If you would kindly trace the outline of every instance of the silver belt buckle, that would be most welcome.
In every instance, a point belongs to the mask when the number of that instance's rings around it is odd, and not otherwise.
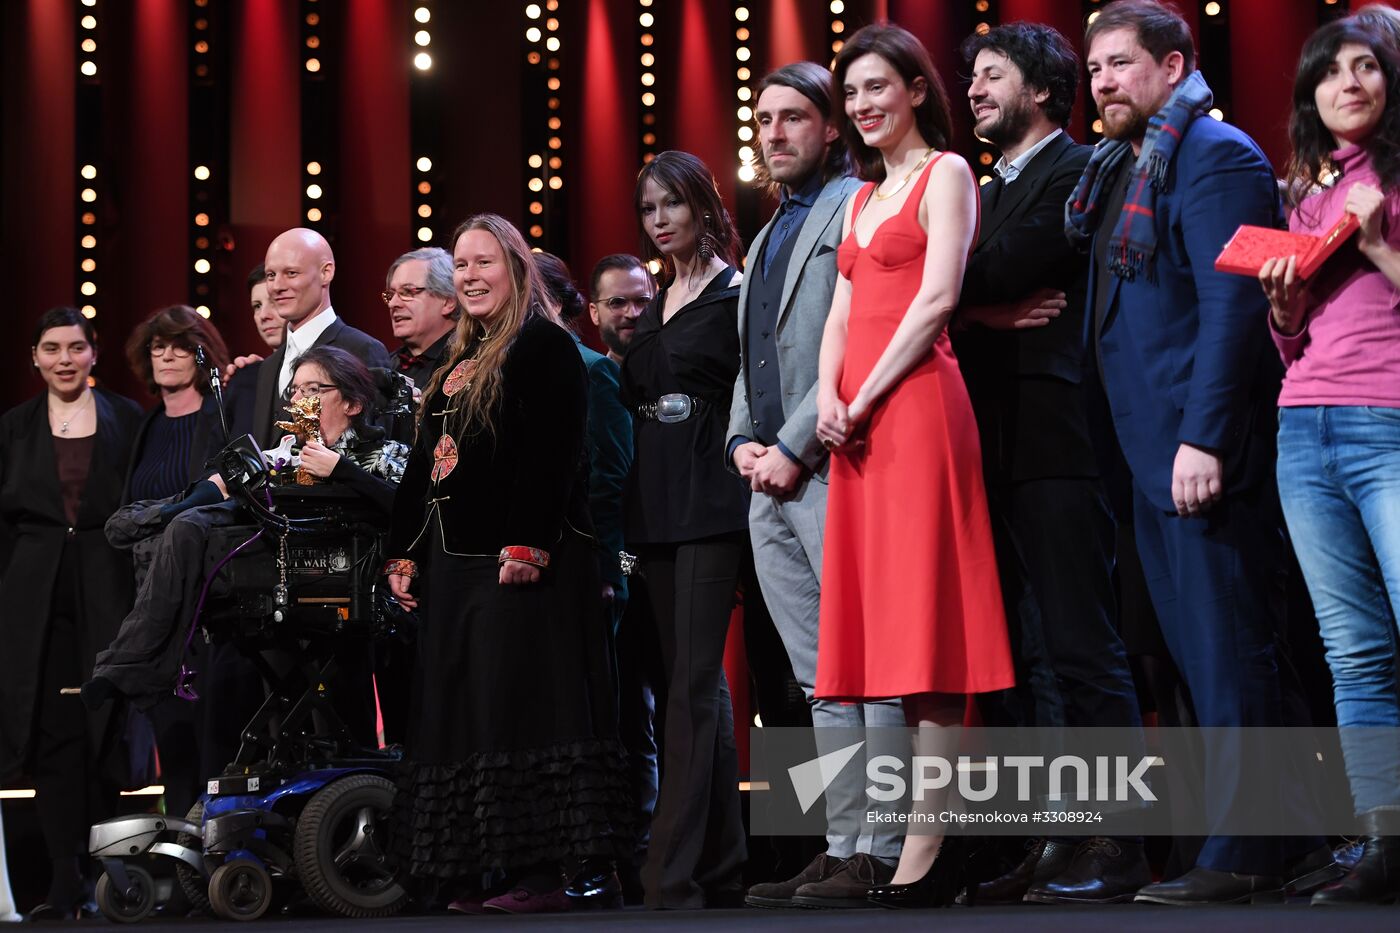
[[[691,397],[686,394],[672,393],[661,396],[656,403],[656,420],[663,423],[675,423],[687,420],[693,414],[693,405]]]

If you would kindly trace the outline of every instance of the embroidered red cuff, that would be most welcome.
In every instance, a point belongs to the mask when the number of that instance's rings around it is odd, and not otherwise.
[[[383,575],[399,574],[413,578],[418,577],[418,568],[414,561],[407,559],[394,559],[386,561],[382,571]]]
[[[549,552],[537,548],[522,546],[507,546],[502,549],[499,555],[498,562],[503,562],[511,560],[527,563],[542,568],[548,568],[550,560]]]

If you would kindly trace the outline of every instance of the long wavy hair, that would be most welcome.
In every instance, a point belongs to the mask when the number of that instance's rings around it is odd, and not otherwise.
[[[558,321],[541,303],[544,288],[527,243],[516,227],[503,217],[493,213],[480,213],[470,217],[457,227],[451,239],[453,251],[461,237],[471,230],[482,230],[491,234],[499,244],[506,260],[511,288],[509,296],[496,314],[488,321],[481,321],[466,312],[459,318],[446,363],[435,372],[424,392],[425,400],[439,388],[458,359],[470,348],[474,348],[475,369],[469,383],[454,399],[445,418],[444,432],[459,436],[464,428],[483,429],[494,435],[494,417],[500,401],[503,367],[512,346],[526,322],[535,317]]]
[[[1386,81],[1386,101],[1380,120],[1370,137],[1362,144],[1385,190],[1393,191],[1400,180],[1400,58],[1387,36],[1350,17],[1333,21],[1319,28],[1306,42],[1301,53],[1295,80],[1289,130],[1292,152],[1285,175],[1288,205],[1295,209],[1316,189],[1338,143],[1323,122],[1316,103],[1315,92],[1342,45],[1352,43],[1367,46],[1376,57]]]
[[[832,77],[832,97],[839,105],[836,112],[838,126],[862,180],[879,182],[885,179],[885,167],[881,152],[865,143],[856,125],[845,112],[845,77],[851,63],[868,54],[875,54],[887,61],[911,91],[920,77],[925,83],[925,100],[914,109],[915,124],[926,144],[940,150],[949,149],[953,138],[950,104],[946,91],[933,65],[928,51],[913,33],[889,22],[863,26],[845,44],[835,58]]]
[[[724,205],[714,176],[702,160],[688,152],[669,150],[660,153],[643,167],[638,175],[634,193],[634,208],[637,212],[640,231],[640,252],[643,260],[659,262],[662,268],[661,278],[668,282],[675,274],[671,259],[662,254],[641,223],[642,193],[647,180],[652,179],[661,188],[687,205],[698,228],[697,236],[708,233],[714,246],[715,255],[729,265],[736,267],[741,246],[740,236],[732,218]]]

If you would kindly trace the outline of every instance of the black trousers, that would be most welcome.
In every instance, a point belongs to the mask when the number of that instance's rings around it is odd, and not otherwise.
[[[747,544],[747,535],[737,534],[699,541],[639,549],[656,622],[667,686],[662,778],[642,880],[648,907],[697,908],[705,906],[707,894],[738,888],[747,851],[738,790],[738,760],[730,696],[723,668],[724,651],[739,571]]]
[[[665,674],[649,592],[641,575],[629,579],[629,596],[617,626],[615,646],[618,687],[618,733],[627,754],[629,777],[633,798],[636,830],[631,854],[634,868],[640,869],[650,843],[650,828],[659,792],[659,750],[664,742]]]
[[[1112,579],[1116,530],[1101,482],[1082,478],[1051,478],[987,487],[998,562],[1016,666],[1016,688],[978,696],[979,710],[989,726],[1133,726],[1141,724],[1136,692],[1116,622],[1116,602]]]
[[[87,673],[78,655],[78,626],[72,615],[58,612],[50,620],[35,714],[31,766],[36,792],[36,809],[49,858],[56,861],[86,855],[89,827],[113,814],[119,790],[104,781],[92,758],[87,711],[77,695],[60,695],[59,690],[81,684]]]

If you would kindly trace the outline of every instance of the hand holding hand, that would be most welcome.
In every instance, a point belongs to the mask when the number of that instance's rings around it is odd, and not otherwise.
[[[327,448],[322,442],[310,442],[301,448],[300,457],[300,465],[312,475],[321,478],[328,478],[341,458],[340,454]]]
[[[804,467],[791,459],[775,446],[765,448],[765,455],[758,459],[751,476],[751,489],[755,492],[764,493],[779,499],[787,499],[795,492],[805,472]]]
[[[767,453],[768,449],[764,445],[751,441],[736,446],[733,455],[733,462],[741,477],[751,480],[754,469],[759,459]]]
[[[816,436],[828,450],[832,450],[847,442],[852,426],[851,419],[846,404],[833,393],[819,393],[818,402],[818,417]]]

